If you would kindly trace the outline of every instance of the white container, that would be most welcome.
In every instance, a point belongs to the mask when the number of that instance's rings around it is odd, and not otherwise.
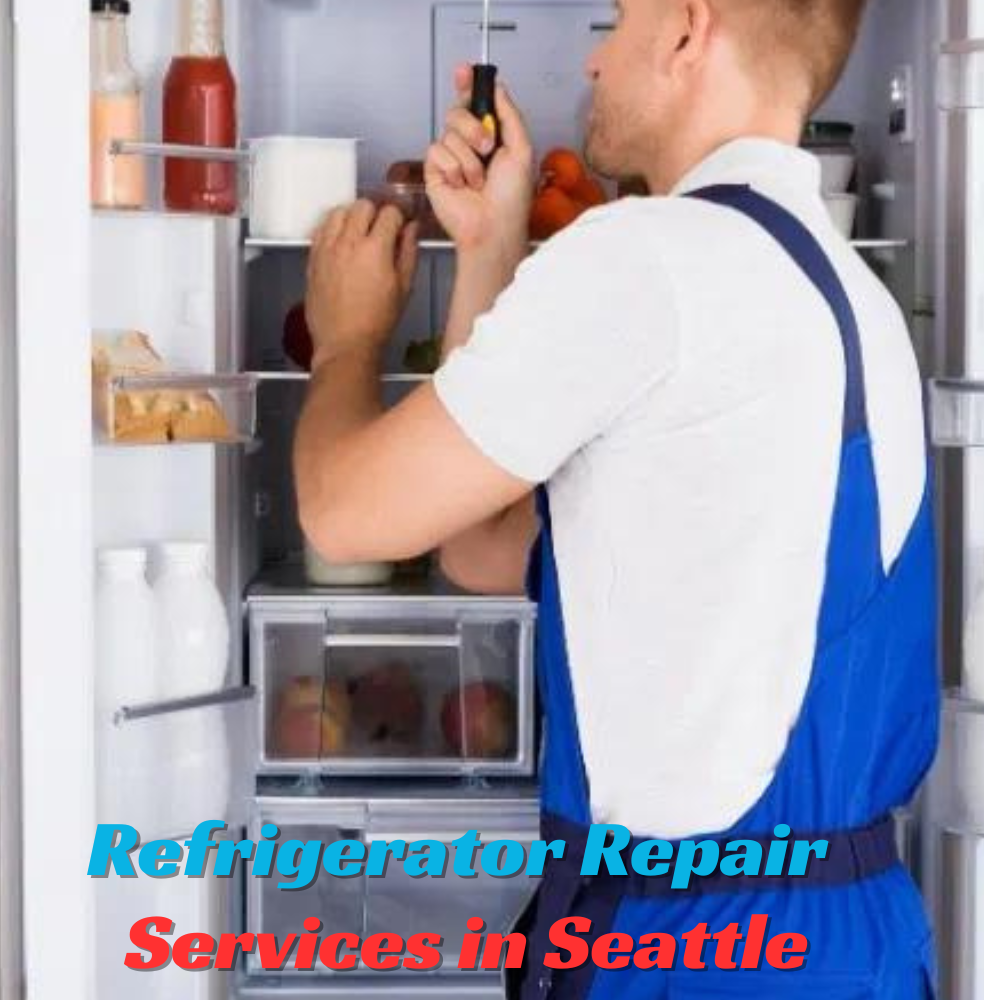
[[[374,562],[336,565],[325,561],[306,540],[304,544],[304,559],[306,576],[309,582],[317,586],[383,586],[389,583],[393,575],[394,565],[390,562]]]
[[[229,820],[228,810],[231,766],[224,707],[216,705],[181,712],[165,717],[169,730],[166,741],[170,748],[170,769],[166,773],[168,780],[163,791],[167,808],[160,836],[179,836],[191,834],[198,823],[208,820]]]
[[[821,191],[825,194],[840,194],[846,192],[854,173],[856,158],[852,152],[846,151],[826,151],[816,150],[814,154],[820,162],[821,174]]]
[[[97,821],[139,824],[150,821],[156,803],[149,779],[156,761],[162,758],[162,748],[144,726],[117,725],[114,716],[120,708],[154,701],[158,693],[154,597],[145,579],[146,551],[140,548],[102,549],[98,555],[95,616],[95,712],[97,765]]]
[[[97,565],[95,641],[97,665],[95,703],[100,713],[112,713],[120,707],[154,700],[157,695],[157,674],[153,593],[146,580],[147,552],[141,548],[106,548],[98,552]]]
[[[357,139],[273,136],[250,141],[251,160],[250,234],[252,238],[295,241],[308,240],[326,213],[335,207],[353,202],[357,197]]]
[[[223,601],[208,572],[208,545],[194,542],[171,542],[161,546],[161,567],[153,589],[156,603],[157,636],[160,670],[160,698],[177,699],[209,693],[223,687],[227,672],[229,649],[229,626]]]
[[[369,563],[344,563],[340,565],[326,562],[307,540],[304,546],[304,551],[307,580],[318,587],[383,587],[391,580],[394,567],[392,563],[373,562]]]
[[[850,239],[853,232],[858,200],[856,195],[843,193],[839,194],[833,194],[823,193],[823,200],[836,227],[846,238]]]

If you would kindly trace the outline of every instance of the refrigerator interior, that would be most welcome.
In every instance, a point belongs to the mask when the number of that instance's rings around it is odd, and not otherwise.
[[[51,663],[56,644],[45,632],[45,577],[69,551],[83,595],[66,614],[76,653],[60,668],[42,666],[25,696],[28,721],[43,717],[44,684],[60,684],[71,668],[78,704],[88,704],[95,665],[89,652],[93,548],[197,537],[210,543],[217,581],[228,603],[233,643],[226,689],[214,704],[125,722],[170,730],[174,720],[215,712],[228,739],[228,820],[235,833],[253,822],[253,755],[246,737],[257,708],[250,686],[244,599],[257,580],[271,580],[285,597],[307,596],[289,462],[291,437],[303,382],[285,377],[257,385],[257,431],[253,445],[126,447],[95,441],[80,466],[67,465],[58,453],[35,454],[23,478],[22,496],[65,486],[80,500],[67,522],[48,534],[40,516],[30,517],[21,538],[49,555],[33,568],[22,594],[37,609],[27,617],[27,662]],[[88,363],[91,330],[141,329],[172,365],[212,373],[265,372],[295,375],[281,345],[284,319],[303,294],[305,248],[254,246],[240,221],[158,211],[162,164],[152,157],[146,166],[153,207],[141,212],[91,212],[86,204],[85,100],[38,109],[19,154],[30,168],[52,154],[43,131],[58,126],[72,138],[73,155],[63,160],[80,184],[61,193],[57,203],[71,218],[69,245],[89,264],[82,274],[68,252],[53,264],[73,277],[62,313],[32,285],[20,327],[22,341],[31,338],[26,319],[60,323],[70,390],[58,420],[79,443],[90,433]],[[226,5],[227,51],[239,84],[240,136],[329,135],[361,137],[361,188],[379,185],[392,161],[421,158],[449,103],[452,64],[476,57],[479,5],[428,0],[241,0]],[[938,137],[943,120],[935,101],[936,49],[942,34],[937,0],[871,0],[861,36],[841,85],[814,117],[851,121],[856,127],[859,248],[896,295],[909,319],[925,374],[942,374],[942,344],[952,342],[932,320],[941,275],[935,235],[940,227]],[[494,2],[494,57],[527,114],[539,155],[554,145],[579,145],[587,93],[583,57],[611,23],[610,4],[569,0]],[[100,949],[84,937],[68,965],[94,997],[130,996],[135,978],[120,965],[131,921],[161,907],[182,926],[242,930],[248,916],[239,880],[109,880],[81,888],[95,893]],[[143,78],[146,138],[159,140],[161,83],[176,37],[174,0],[134,3],[130,31],[133,61]],[[406,345],[442,328],[453,269],[448,249],[425,247],[411,301],[388,353],[387,374],[401,374]],[[53,30],[49,18],[23,16],[22,51],[40,64],[48,50],[65,56],[62,86],[85,92],[86,18],[67,2],[65,23]],[[42,920],[60,896],[51,878],[28,917],[28,955],[42,997],[64,995],[65,970],[40,970]],[[156,975],[143,985],[149,997],[179,996],[220,997],[248,985],[241,977]],[[100,779],[83,735],[84,752],[69,765],[81,800],[68,810],[69,834],[90,847],[94,815],[82,801]],[[22,435],[46,415],[36,398],[50,371],[50,361],[35,342],[22,361],[22,384],[32,392],[31,404],[20,408]],[[22,218],[25,264],[41,270],[50,222],[29,233]],[[34,740],[27,745],[27,774],[51,771],[54,751]],[[903,96],[910,127],[902,137],[888,132],[894,92]],[[964,462],[959,475],[973,477],[962,502],[971,506],[983,488]],[[28,802],[28,825],[46,816],[46,806],[37,797]],[[45,882],[40,844],[26,870]],[[156,782],[178,781],[166,757]],[[915,823],[901,834],[914,858]],[[24,70],[22,81],[41,86],[43,73]],[[405,384],[386,384],[388,400],[407,390]],[[974,374],[976,359],[947,374]]]

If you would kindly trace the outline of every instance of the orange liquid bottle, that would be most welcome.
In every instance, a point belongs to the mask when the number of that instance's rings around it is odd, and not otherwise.
[[[236,83],[224,51],[222,0],[183,0],[180,52],[173,58],[164,82],[163,95],[163,140],[168,143],[235,148],[237,140]],[[164,202],[170,210],[230,214],[239,208],[237,166],[231,162],[175,158],[165,160]]]
[[[112,155],[109,146],[112,140],[142,140],[141,89],[140,80],[128,57],[127,21],[130,11],[128,0],[91,0],[91,61],[90,150],[91,201],[94,206],[110,208],[141,208],[145,199],[145,165],[140,157],[133,155]]]

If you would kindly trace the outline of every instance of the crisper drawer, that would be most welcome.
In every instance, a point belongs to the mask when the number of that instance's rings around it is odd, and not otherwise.
[[[379,934],[398,934],[405,940],[415,933],[442,935],[440,973],[457,972],[458,957],[468,918],[479,917],[485,922],[484,933],[507,933],[527,903],[538,881],[528,877],[524,864],[517,873],[498,878],[483,871],[483,861],[490,844],[505,840],[509,851],[520,845],[527,859],[531,841],[539,837],[537,801],[532,797],[480,799],[454,797],[430,796],[419,799],[258,799],[249,836],[258,840],[265,824],[274,824],[281,831],[275,843],[301,842],[297,858],[305,858],[309,840],[326,845],[338,840],[356,840],[367,846],[366,856],[371,859],[373,842],[439,840],[449,849],[443,876],[413,877],[404,870],[405,859],[388,858],[381,877],[366,871],[355,877],[334,876],[325,869],[321,855],[317,855],[315,880],[302,889],[287,888],[298,876],[281,874],[279,862],[270,878],[247,878],[248,929],[255,933],[273,933],[281,943],[287,935],[303,933],[303,921],[311,917],[322,920],[321,936],[350,932],[362,939]],[[475,878],[456,875],[454,840],[475,829],[483,845],[474,856]],[[293,976],[314,975],[352,979],[373,974],[363,966],[351,971],[333,971],[317,960],[313,969],[296,969],[290,960],[280,974]],[[490,854],[502,871],[516,860],[497,847]],[[248,972],[263,973],[257,956],[248,957]],[[378,977],[407,975],[406,969],[377,973]],[[280,845],[274,856],[280,860]]]
[[[344,596],[303,603],[250,600],[251,673],[261,693],[258,723],[258,771],[265,774],[391,775],[530,774],[534,766],[533,683],[532,659],[534,608],[529,602],[517,600],[407,599]]]

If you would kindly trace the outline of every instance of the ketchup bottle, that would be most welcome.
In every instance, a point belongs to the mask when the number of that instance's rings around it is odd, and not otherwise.
[[[225,54],[223,38],[223,0],[181,0],[181,43],[179,53],[172,59],[163,87],[163,142],[234,148],[237,142],[236,83]],[[238,210],[237,165],[231,162],[173,158],[166,158],[164,202],[170,210],[230,214]]]

